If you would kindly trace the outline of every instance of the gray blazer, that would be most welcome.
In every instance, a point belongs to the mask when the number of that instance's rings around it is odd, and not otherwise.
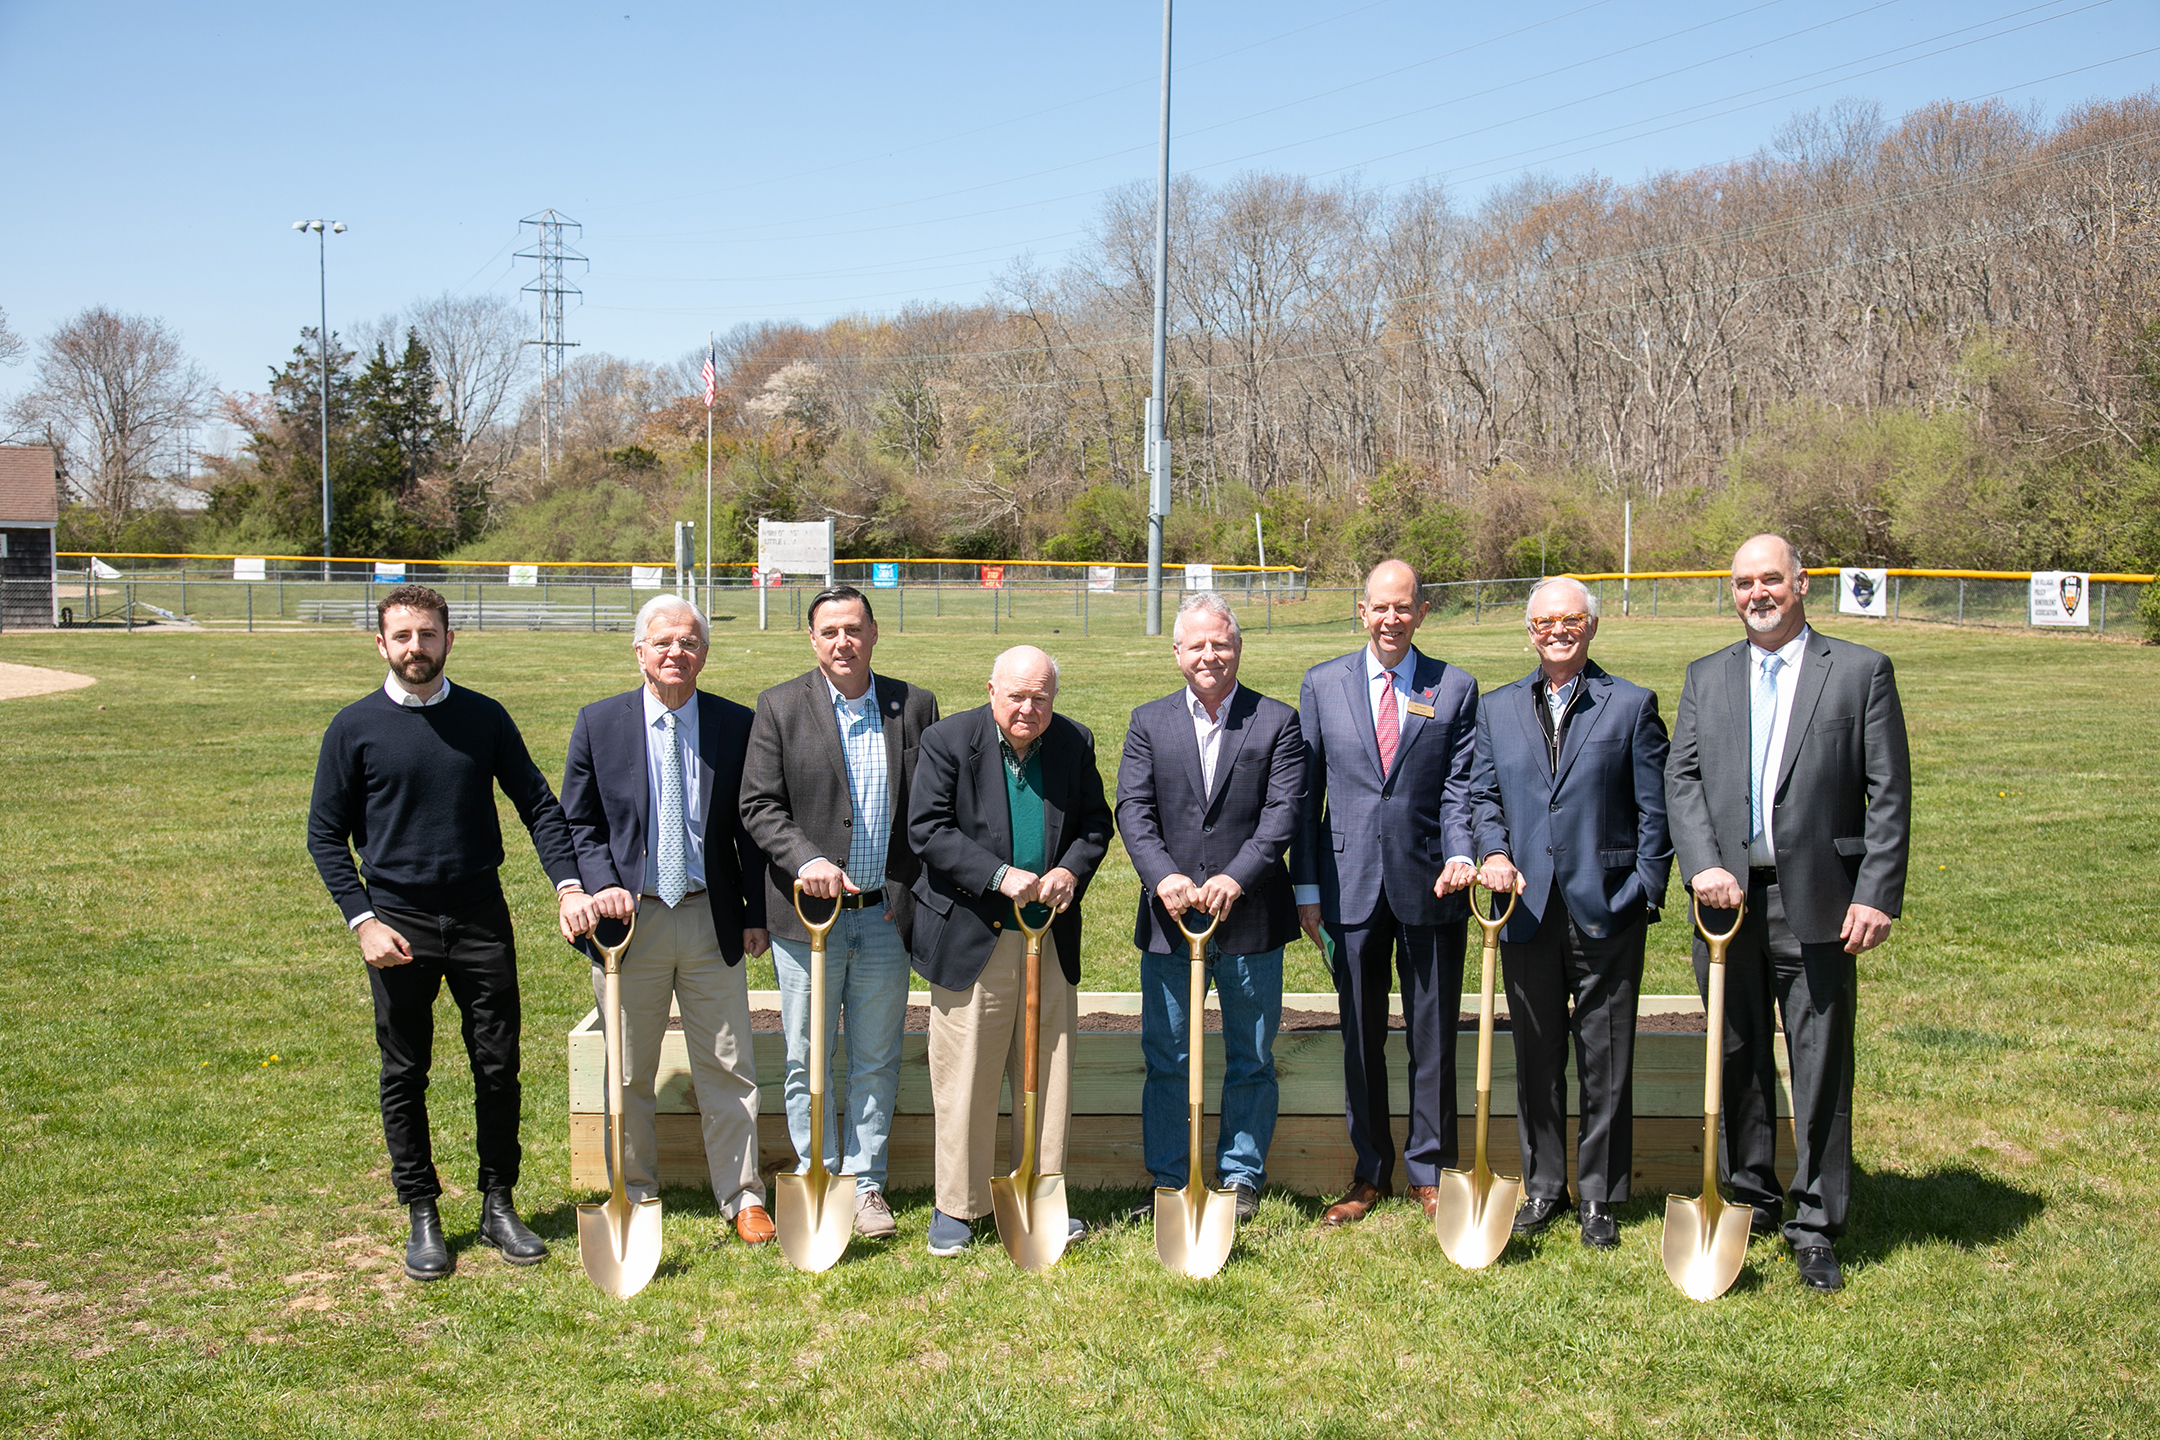
[[[821,856],[845,868],[850,850],[853,802],[828,684],[820,670],[813,670],[760,693],[751,725],[740,791],[742,824],[769,862],[764,867],[764,909],[771,934],[805,944],[810,939],[793,906],[793,882],[802,865]],[[903,942],[909,935],[913,903],[908,888],[921,868],[905,832],[920,733],[939,718],[936,698],[927,691],[873,672],[886,749],[891,820],[886,859],[886,899]]]
[[[1901,911],[1910,840],[1911,785],[1907,735],[1891,661],[1878,651],[1810,631],[1771,803],[1778,874],[1787,922],[1800,943],[1836,943],[1850,904],[1861,903],[1896,917]],[[1667,814],[1683,883],[1706,868],[1720,867],[1745,880],[1748,868],[1750,737],[1750,643],[1744,639],[1690,664],[1676,715],[1667,772]]]

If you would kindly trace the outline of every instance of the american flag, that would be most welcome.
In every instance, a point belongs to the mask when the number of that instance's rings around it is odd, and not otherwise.
[[[706,407],[711,410],[716,400],[716,372],[713,348],[709,342],[708,353],[702,368],[703,397]]]

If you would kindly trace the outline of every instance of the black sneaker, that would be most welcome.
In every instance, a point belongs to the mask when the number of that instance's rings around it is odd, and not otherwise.
[[[1241,1224],[1250,1221],[1256,1216],[1260,1201],[1258,1190],[1251,1186],[1240,1183],[1233,1186],[1235,1197],[1235,1213],[1237,1222]]]

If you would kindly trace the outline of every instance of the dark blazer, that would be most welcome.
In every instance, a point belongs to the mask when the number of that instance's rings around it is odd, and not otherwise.
[[[998,732],[988,704],[944,719],[924,730],[910,798],[908,838],[924,864],[912,887],[918,904],[911,943],[915,970],[929,983],[960,991],[974,985],[1002,933],[1009,903],[992,888],[993,876],[1011,857],[1010,809]],[[1075,901],[1052,923],[1059,959],[1068,982],[1079,983],[1082,898],[1106,851],[1115,824],[1096,765],[1092,732],[1063,715],[1055,715],[1036,745],[1041,748],[1047,868],[1062,866],[1077,878]]]
[[[1525,944],[1535,936],[1557,875],[1568,913],[1586,935],[1600,940],[1625,927],[1647,908],[1653,921],[1663,904],[1673,857],[1665,809],[1664,774],[1669,745],[1654,693],[1608,673],[1591,660],[1581,674],[1555,769],[1539,712],[1544,703],[1537,690],[1539,670],[1481,697],[1473,791],[1479,826],[1475,858],[1504,853],[1524,875],[1525,890],[1503,938]]]
[[[589,893],[616,885],[638,895],[645,875],[649,783],[642,687],[583,707],[577,718],[569,745],[563,789],[563,806],[577,853],[581,881]],[[704,857],[709,897],[721,951],[730,965],[741,961],[743,930],[767,927],[763,888],[744,883],[763,869],[763,857],[741,823],[737,797],[752,718],[749,708],[701,690],[697,693],[701,812],[708,826]]]
[[[1461,894],[1437,898],[1432,887],[1449,856],[1475,856],[1470,788],[1478,709],[1477,685],[1467,672],[1414,650],[1412,698],[1433,706],[1434,718],[1405,714],[1392,772],[1381,775],[1371,687],[1366,682],[1366,647],[1309,669],[1300,688],[1300,721],[1308,752],[1307,798],[1301,833],[1289,863],[1294,884],[1319,886],[1323,920],[1335,924],[1361,924],[1375,913],[1384,883],[1393,914],[1404,923],[1429,925],[1468,918],[1467,902]]]
[[[1218,950],[1231,954],[1263,953],[1287,944],[1299,932],[1284,853],[1297,834],[1305,792],[1305,749],[1297,714],[1291,707],[1240,684],[1225,704],[1213,792],[1206,792],[1187,688],[1134,710],[1126,737],[1117,786],[1117,824],[1142,885],[1134,942],[1143,951],[1187,957],[1189,945],[1156,895],[1157,885],[1178,872],[1199,883],[1221,872],[1232,876],[1244,892],[1213,937]]]
[[[806,944],[810,938],[794,908],[793,881],[803,865],[821,856],[844,868],[848,864],[853,818],[853,799],[828,683],[821,670],[816,669],[763,692],[757,699],[740,794],[742,823],[767,860],[762,885],[770,931],[783,938]],[[872,671],[885,745],[891,822],[885,865],[887,903],[903,941],[909,935],[913,904],[907,888],[920,871],[920,861],[909,846],[906,829],[909,790],[923,730],[938,719],[937,701],[929,692]]]
[[[1779,882],[1787,923],[1801,944],[1836,943],[1850,903],[1861,903],[1896,917],[1901,913],[1910,839],[1911,783],[1907,736],[1891,660],[1877,651],[1810,631],[1771,803]],[[1745,639],[1690,664],[1676,716],[1666,778],[1671,833],[1684,883],[1706,868],[1722,867],[1746,883],[1748,860],[1750,741],[1750,643]]]

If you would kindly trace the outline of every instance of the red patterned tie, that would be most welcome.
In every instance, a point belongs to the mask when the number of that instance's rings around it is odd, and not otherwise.
[[[1383,777],[1391,772],[1398,745],[1399,723],[1393,688],[1393,672],[1383,672],[1380,678],[1380,687],[1375,700],[1377,741]]]

